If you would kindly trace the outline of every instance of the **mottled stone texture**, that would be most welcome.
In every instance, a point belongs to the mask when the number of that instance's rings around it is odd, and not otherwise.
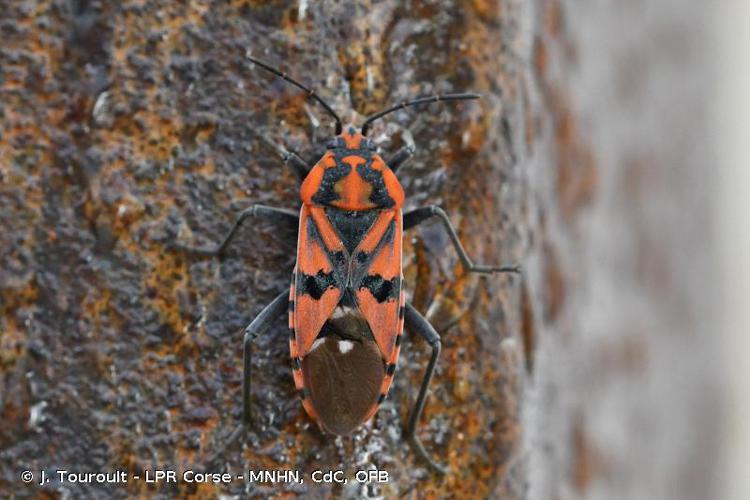
[[[681,11],[678,2],[576,2],[503,0],[462,2],[330,1],[311,2],[4,1],[0,24],[0,491],[26,496],[175,496],[234,494],[267,496],[459,498],[709,498],[714,421],[709,339],[702,335],[711,306],[698,291],[706,282],[709,187],[702,170],[712,157],[700,146],[706,92],[702,32],[694,29],[706,7]],[[167,241],[217,242],[240,209],[252,203],[298,208],[297,181],[261,139],[264,135],[314,160],[331,130],[329,117],[300,92],[246,61],[246,52],[282,66],[317,89],[349,121],[405,98],[434,92],[479,91],[483,101],[396,113],[376,126],[372,135],[384,151],[393,151],[413,136],[419,154],[399,172],[412,207],[439,202],[450,215],[470,253],[484,263],[523,263],[524,277],[467,277],[440,225],[426,224],[405,238],[405,276],[408,297],[443,334],[444,350],[419,432],[427,449],[451,469],[443,479],[430,474],[399,438],[430,351],[421,339],[407,335],[392,394],[372,421],[348,438],[328,438],[305,415],[294,393],[284,319],[254,345],[253,428],[244,446],[234,445],[210,471],[257,469],[384,469],[391,475],[386,484],[263,485],[150,485],[136,480],[125,486],[50,484],[30,487],[18,480],[21,470],[130,471],[159,468],[200,470],[240,418],[241,332],[266,303],[287,287],[294,260],[294,229],[248,223],[224,261],[195,259],[165,249]],[[681,120],[688,107],[694,120]]]

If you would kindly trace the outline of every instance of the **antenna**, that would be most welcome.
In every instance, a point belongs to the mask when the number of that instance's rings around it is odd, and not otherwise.
[[[440,102],[477,99],[481,97],[479,94],[469,93],[461,93],[457,94],[447,94],[416,98],[416,99],[409,101],[405,101],[392,107],[368,117],[364,123],[361,130],[362,136],[366,135],[370,125],[372,122],[392,112],[411,106],[434,102]]]
[[[265,69],[306,92],[308,97],[312,98],[322,105],[329,114],[334,118],[336,125],[336,135],[340,134],[342,129],[342,123],[340,118],[330,106],[318,96],[316,92],[293,79],[283,72],[249,55],[246,55],[247,59]]]

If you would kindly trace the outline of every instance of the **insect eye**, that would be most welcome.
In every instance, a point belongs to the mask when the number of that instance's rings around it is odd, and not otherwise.
[[[337,146],[337,142],[338,142],[335,137],[334,139],[329,140],[326,145],[326,149],[335,149]]]

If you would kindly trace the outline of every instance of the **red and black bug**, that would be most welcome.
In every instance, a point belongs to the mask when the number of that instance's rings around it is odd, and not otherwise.
[[[413,146],[403,147],[385,162],[366,133],[372,122],[396,110],[425,103],[477,99],[477,94],[445,94],[406,101],[367,118],[360,130],[352,125],[344,127],[338,115],[315,92],[276,69],[250,56],[251,61],[303,90],[335,119],[336,136],[328,142],[325,154],[311,169],[295,154],[276,146],[284,161],[293,168],[302,182],[300,192],[302,204],[299,213],[257,204],[242,212],[221,244],[214,248],[180,248],[208,255],[222,255],[244,220],[250,217],[264,217],[275,220],[290,220],[298,224],[297,260],[290,287],[271,302],[244,331],[243,422],[228,440],[234,441],[250,423],[250,349],[253,339],[264,332],[275,319],[288,312],[293,377],[305,410],[324,430],[337,435],[346,435],[373,416],[387,395],[393,379],[399,354],[404,326],[425,339],[431,345],[432,353],[404,435],[417,453],[438,472],[445,471],[429,457],[415,433],[441,348],[440,336],[426,319],[405,300],[402,284],[402,233],[434,216],[441,220],[466,270],[477,273],[520,272],[517,266],[485,266],[472,263],[444,211],[433,205],[401,213],[405,194],[394,172],[414,154]]]

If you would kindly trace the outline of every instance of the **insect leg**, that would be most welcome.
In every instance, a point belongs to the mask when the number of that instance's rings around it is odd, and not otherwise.
[[[311,168],[296,154],[288,150],[283,146],[275,143],[263,134],[261,137],[264,143],[275,151],[281,158],[284,163],[292,168],[301,182],[305,179]]]
[[[250,324],[245,328],[243,343],[243,384],[242,388],[243,408],[242,421],[216,453],[209,460],[209,465],[217,458],[250,427],[251,421],[250,385],[251,379],[251,346],[256,337],[265,333],[274,321],[288,311],[289,303],[289,289],[287,289],[266,306]]]
[[[405,436],[414,451],[418,455],[437,473],[444,474],[446,469],[434,461],[428,454],[415,432],[418,423],[425,405],[428,387],[432,378],[441,349],[440,337],[431,324],[410,304],[406,302],[404,321],[406,327],[412,332],[418,334],[430,344],[432,352],[420,389],[416,402],[411,412],[407,427]]]
[[[282,219],[287,222],[291,223],[298,224],[299,216],[296,212],[289,210],[265,206],[256,204],[242,211],[235,221],[232,227],[223,240],[222,243],[217,246],[205,248],[184,246],[176,242],[171,243],[170,246],[179,250],[206,256],[222,256],[236,234],[243,221],[249,217],[257,217],[271,220]]]
[[[251,421],[250,408],[250,385],[251,363],[251,347],[252,343],[258,336],[263,334],[268,329],[272,322],[288,311],[289,305],[289,288],[279,295],[267,306],[260,313],[245,329],[243,344],[243,361],[244,365],[243,378],[243,423],[249,425]]]
[[[493,266],[474,264],[463,247],[458,236],[447,215],[441,208],[436,205],[429,206],[415,209],[405,214],[403,218],[403,229],[407,230],[435,216],[437,216],[443,224],[458,254],[463,265],[469,272],[484,273],[502,272],[521,273],[520,265]]]
[[[414,155],[415,151],[415,146],[412,144],[407,144],[397,151],[387,162],[387,164],[394,173]]]

